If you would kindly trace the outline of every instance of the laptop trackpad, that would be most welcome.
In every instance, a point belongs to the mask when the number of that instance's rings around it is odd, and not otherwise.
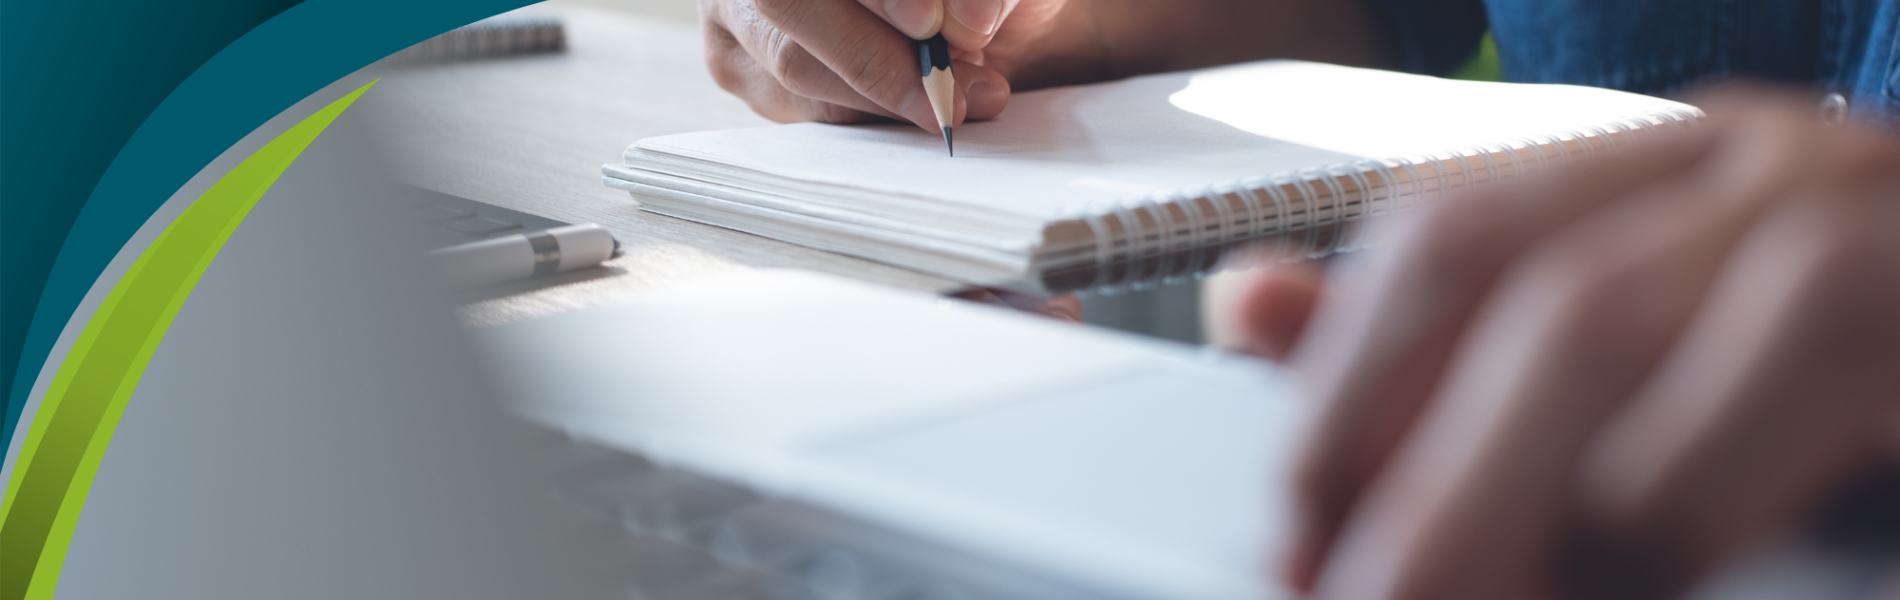
[[[980,518],[965,519],[960,528],[991,526],[1009,531],[967,532],[977,539],[994,533],[1004,539],[1035,536],[1038,548],[1068,548],[1093,558],[1075,563],[1139,563],[1192,580],[1262,574],[1267,565],[1262,551],[1277,541],[1287,460],[1300,415],[1283,375],[1269,371],[1219,371],[1182,364],[1160,366],[1064,392],[850,440],[836,440],[813,450],[806,459],[856,479],[905,488],[900,496],[931,497]]]

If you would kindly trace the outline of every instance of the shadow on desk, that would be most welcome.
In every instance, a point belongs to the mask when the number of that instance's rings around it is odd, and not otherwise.
[[[461,291],[456,294],[456,301],[461,304],[490,300],[628,274],[626,269],[616,266],[602,266],[542,277],[537,277],[485,286]]]

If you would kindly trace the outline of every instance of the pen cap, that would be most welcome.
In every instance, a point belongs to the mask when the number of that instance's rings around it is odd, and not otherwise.
[[[587,223],[553,228],[545,231],[557,240],[560,254],[557,272],[563,272],[594,267],[612,257],[615,244],[614,239],[608,231],[597,224]]]

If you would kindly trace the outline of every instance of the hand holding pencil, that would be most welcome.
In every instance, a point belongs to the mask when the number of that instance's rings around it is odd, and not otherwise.
[[[1074,28],[1076,19],[1056,19],[1071,0],[701,0],[701,17],[706,30],[708,64],[718,84],[746,100],[758,113],[781,122],[804,121],[851,123],[887,118],[909,121],[932,133],[944,133],[967,120],[987,120],[999,114],[1007,103],[1012,76],[1045,60],[1031,58],[1057,52],[1057,41],[1074,37],[1057,32]],[[948,66],[951,82],[939,82],[936,107],[921,79],[920,58]],[[939,38],[947,56],[919,57],[919,42]]]
[[[886,20],[914,39],[922,83],[949,155],[954,156],[953,132],[956,121],[956,87],[949,38],[953,34],[965,43],[960,47],[982,49],[1015,3],[1000,0],[862,0],[864,6],[880,13]],[[953,8],[957,11],[947,19],[945,13]]]
[[[857,123],[884,118],[913,122],[932,134],[940,132],[937,115],[920,80],[917,42],[940,36],[947,47],[954,84],[946,86],[954,98],[946,104],[949,125],[992,119],[1002,112],[1012,91],[1119,79],[1135,75],[1271,58],[1291,58],[1360,66],[1391,65],[1394,59],[1374,36],[1378,29],[1360,3],[1325,0],[911,0],[699,0],[709,69],[720,86],[745,100],[759,114],[781,122]]]

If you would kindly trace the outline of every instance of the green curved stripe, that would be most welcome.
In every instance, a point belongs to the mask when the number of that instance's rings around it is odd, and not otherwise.
[[[375,82],[369,83],[306,118],[242,161],[184,210],[139,257],[91,317],[51,383],[21,449],[0,513],[0,572],[0,600],[51,598],[74,528],[107,445],[140,376],[183,302],[236,227],[277,178],[334,119]]]

